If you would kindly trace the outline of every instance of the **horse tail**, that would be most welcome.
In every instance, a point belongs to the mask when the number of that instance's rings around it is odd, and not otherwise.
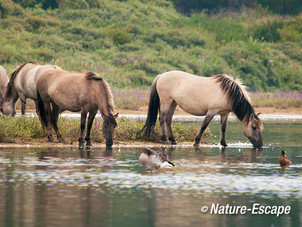
[[[158,76],[154,81],[151,87],[148,110],[147,118],[144,126],[142,130],[145,137],[149,137],[151,132],[153,129],[156,123],[158,113],[160,105],[160,101],[158,93],[156,87]]]
[[[47,126],[47,122],[45,114],[44,104],[41,97],[39,92],[37,90],[37,109],[39,112],[41,123],[45,126]]]

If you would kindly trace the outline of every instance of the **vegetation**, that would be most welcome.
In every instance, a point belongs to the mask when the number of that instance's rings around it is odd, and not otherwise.
[[[4,142],[8,143],[15,142],[46,142],[47,136],[45,131],[42,127],[37,117],[32,118],[28,118],[24,116],[18,117],[12,117],[0,115],[0,142]],[[143,141],[160,142],[160,138],[159,134],[160,130],[159,125],[157,124],[154,131],[149,138],[143,138],[141,131],[144,123],[141,119],[133,120],[129,120],[125,118],[121,118],[118,122],[119,126],[115,129],[115,141]],[[64,138],[67,143],[76,143],[80,133],[80,120],[72,120],[61,117],[58,124],[61,132]],[[185,123],[175,123],[172,128],[176,141],[182,142],[187,141],[193,141],[198,132],[200,127],[195,124]],[[102,120],[96,117],[91,133],[91,138],[92,142],[104,143],[105,140],[102,134]],[[205,144],[207,140],[211,135],[208,129],[204,133],[201,141]]]
[[[208,11],[213,12],[217,12],[217,10],[237,11],[245,8],[246,7],[254,7],[260,5],[267,8],[271,11],[275,13],[282,14],[299,14],[302,9],[302,5],[300,0],[282,0],[284,1],[276,0],[201,0],[203,1],[197,0],[170,0],[175,3],[177,9],[182,12],[186,14],[193,12]]]
[[[301,15],[277,15],[255,4],[249,8],[241,8],[239,12],[229,11],[212,14],[207,14],[200,12],[187,16],[177,12],[172,2],[164,0],[155,0],[151,1],[143,0],[54,0],[50,1],[40,0],[0,0],[0,62],[10,74],[20,64],[27,61],[36,61],[42,64],[55,64],[64,69],[78,72],[93,71],[105,78],[113,88],[125,89],[150,86],[155,76],[160,73],[170,70],[181,70],[200,75],[209,76],[220,73],[230,74],[234,77],[240,77],[245,84],[253,91],[265,91],[269,89],[273,91],[302,91],[302,71],[301,67],[302,55],[302,20]]]

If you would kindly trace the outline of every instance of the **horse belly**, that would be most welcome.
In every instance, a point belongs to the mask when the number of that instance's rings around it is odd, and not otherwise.
[[[212,91],[206,87],[202,86],[194,86],[196,87],[191,86],[187,87],[182,84],[173,92],[173,98],[181,109],[182,109],[188,113],[199,116],[203,116],[207,114],[208,110],[210,107],[211,102],[215,101],[216,98]]]
[[[59,95],[54,96],[50,95],[51,98],[54,103],[59,106],[62,111],[65,110],[71,111],[73,112],[77,112],[81,110],[81,104],[78,97],[74,97],[62,95],[58,96]]]
[[[208,111],[208,107],[207,103],[201,102],[196,101],[195,99],[189,96],[186,99],[177,97],[175,98],[174,99],[179,107],[186,112],[197,116],[202,116],[206,115],[207,111]]]

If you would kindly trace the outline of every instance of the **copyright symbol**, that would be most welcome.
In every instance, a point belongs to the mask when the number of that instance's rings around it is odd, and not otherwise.
[[[201,207],[201,211],[202,213],[206,213],[208,210],[208,206],[204,205],[205,206]]]

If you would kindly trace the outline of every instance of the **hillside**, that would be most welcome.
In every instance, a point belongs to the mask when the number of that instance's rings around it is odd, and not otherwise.
[[[275,15],[262,8],[246,9],[240,12],[221,13],[213,15],[207,15],[203,13],[193,14],[189,17],[177,12],[173,5],[170,1],[160,0],[149,1],[143,0],[125,0],[121,1],[103,0],[94,1],[86,0],[61,0],[56,8],[43,9],[41,4],[24,8],[11,0],[0,1],[0,62],[10,74],[16,66],[26,61],[36,61],[42,64],[55,64],[64,69],[78,72],[95,71],[109,82],[111,86],[119,88],[141,86],[149,86],[157,74],[170,70],[182,70],[199,75],[208,76],[223,73],[238,77],[252,90],[293,90],[302,92],[302,16],[285,16]]]

